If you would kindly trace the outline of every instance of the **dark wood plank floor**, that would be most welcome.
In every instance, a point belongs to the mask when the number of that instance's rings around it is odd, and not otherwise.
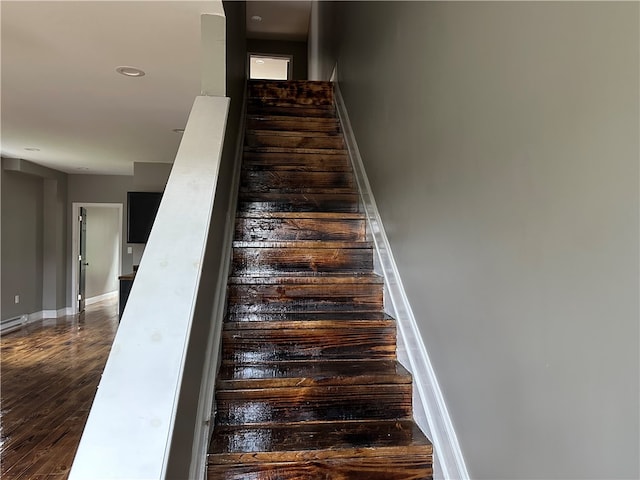
[[[21,330],[10,333],[1,338],[0,423],[0,476],[4,479],[63,480],[67,477],[118,325],[117,302],[103,302],[88,307],[84,314],[35,323]]]

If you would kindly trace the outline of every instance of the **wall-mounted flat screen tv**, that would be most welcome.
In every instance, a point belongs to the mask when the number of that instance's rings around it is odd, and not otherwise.
[[[162,197],[162,192],[127,192],[127,243],[147,243],[149,235],[155,219]]]

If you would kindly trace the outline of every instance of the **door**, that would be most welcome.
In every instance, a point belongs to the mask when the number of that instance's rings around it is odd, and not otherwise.
[[[86,208],[80,206],[79,215],[79,255],[78,259],[79,265],[79,274],[78,297],[77,295],[78,303],[78,313],[82,313],[85,309],[86,272],[86,269],[89,264],[86,260],[87,215]]]

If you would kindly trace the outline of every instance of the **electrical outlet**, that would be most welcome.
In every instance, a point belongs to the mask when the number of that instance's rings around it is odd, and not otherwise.
[[[14,299],[14,303],[17,304],[21,303],[20,302],[20,297],[19,295],[15,295]]]
[[[127,252],[128,254],[132,254],[132,247],[128,246],[130,247],[127,247]]]

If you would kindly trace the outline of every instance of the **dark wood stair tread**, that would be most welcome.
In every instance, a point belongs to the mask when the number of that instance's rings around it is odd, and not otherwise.
[[[373,243],[369,241],[352,242],[340,241],[327,241],[305,240],[293,240],[291,241],[233,241],[233,248],[292,248],[301,249],[305,248],[312,249],[372,249]]]
[[[354,315],[352,316],[357,318],[342,319],[338,320],[325,314],[326,319],[320,317],[313,319],[296,320],[288,319],[282,319],[275,321],[272,319],[265,321],[254,320],[253,322],[228,320],[224,322],[224,330],[268,330],[275,329],[279,332],[298,329],[301,335],[310,335],[309,330],[327,330],[336,329],[341,330],[350,329],[353,331],[359,329],[380,327],[389,328],[395,328],[395,321],[392,319],[376,319],[358,318]],[[259,331],[254,334],[260,335]]]
[[[389,360],[380,360],[376,361],[366,360],[358,361],[346,360],[344,361],[312,361],[251,364],[222,364],[219,371],[217,388],[224,390],[251,388],[269,388],[322,385],[380,384],[411,383],[411,375],[397,361]]]
[[[356,214],[349,217],[336,214],[324,214],[324,216],[314,216],[295,211],[295,215],[289,212],[277,214],[270,213],[240,215],[236,216],[234,241],[299,241],[303,240],[312,241],[366,241],[366,221],[363,215]]]
[[[248,113],[256,115],[265,114],[276,116],[280,115],[289,117],[296,116],[302,119],[307,118],[336,118],[336,112],[335,107],[327,105],[321,105],[317,106],[311,105],[299,105],[288,102],[284,102],[274,101],[269,105],[264,102],[257,101],[249,98],[247,108]]]
[[[280,312],[248,314],[229,314],[225,317],[224,322],[260,322],[301,321],[332,320],[336,321],[353,320],[376,320],[395,321],[392,317],[384,312],[376,311],[352,311],[330,312],[305,311],[299,312]]]
[[[342,140],[344,136],[339,132],[332,133],[330,132],[326,132],[287,130],[252,129],[247,129],[245,135],[278,137],[297,137],[320,138],[336,138]]]
[[[208,464],[237,462],[256,463],[263,461],[274,460],[273,453],[278,453],[277,460],[284,461],[310,460],[324,458],[332,454],[374,456],[381,453],[381,449],[400,450],[406,454],[432,454],[432,444],[412,420],[386,421],[332,422],[305,423],[259,426],[217,426],[210,446]]]
[[[301,219],[332,220],[365,220],[367,216],[363,213],[347,213],[325,212],[238,212],[236,217],[241,218],[272,219]]]
[[[279,115],[247,115],[247,128],[251,130],[280,131],[295,131],[316,132],[339,133],[341,130],[339,121],[334,118],[326,118],[320,117],[312,119],[293,116]]]
[[[236,276],[244,274],[261,275],[302,272],[340,272],[347,273],[356,271],[369,272],[373,270],[372,246],[367,242],[325,242],[309,240],[283,242],[269,241],[246,242],[242,241],[233,241],[232,275]]]
[[[240,193],[238,207],[240,211],[247,212],[338,212],[354,213],[361,211],[358,194],[295,193],[286,194],[269,192],[265,193]]]
[[[308,285],[319,284],[323,285],[366,284],[373,284],[380,285],[384,283],[384,278],[374,273],[343,273],[333,272],[329,273],[319,272],[297,272],[284,275],[245,275],[239,276],[237,275],[229,277],[228,285],[295,285],[304,284]]]
[[[322,459],[301,460],[282,462],[271,460],[265,460],[261,463],[248,464],[243,462],[224,465],[208,465],[207,480],[292,480],[311,479],[334,480],[417,480],[428,480],[433,478],[432,455],[428,454],[408,453],[401,452],[396,454],[399,449],[392,449],[388,451],[380,449],[377,456],[363,456],[356,452],[342,456],[337,453],[330,454]]]
[[[253,146],[244,146],[244,152],[255,153],[268,153],[291,154],[312,154],[335,155],[348,155],[347,149],[314,148],[292,147],[285,147],[271,146],[267,147]]]
[[[222,362],[251,363],[262,363],[321,360],[339,360],[396,359],[396,330],[394,321],[339,320],[314,321],[282,322],[278,324],[266,322],[225,323],[222,335]]]
[[[243,155],[243,171],[253,170],[284,171],[306,171],[311,172],[324,171],[339,172],[337,171],[349,172],[353,171],[347,153],[341,153],[337,154],[331,151],[325,151],[312,153],[298,152],[261,152],[245,151]]]
[[[236,390],[216,390],[217,425],[263,424],[299,422],[342,421],[363,420],[395,420],[410,419],[412,412],[412,390],[410,384],[376,384],[372,385],[354,385],[263,388]]]
[[[334,172],[310,172],[270,170],[243,170],[241,175],[240,192],[267,192],[271,191],[290,192],[310,192],[317,191],[327,193],[357,193],[355,181],[350,173],[342,171]]]

